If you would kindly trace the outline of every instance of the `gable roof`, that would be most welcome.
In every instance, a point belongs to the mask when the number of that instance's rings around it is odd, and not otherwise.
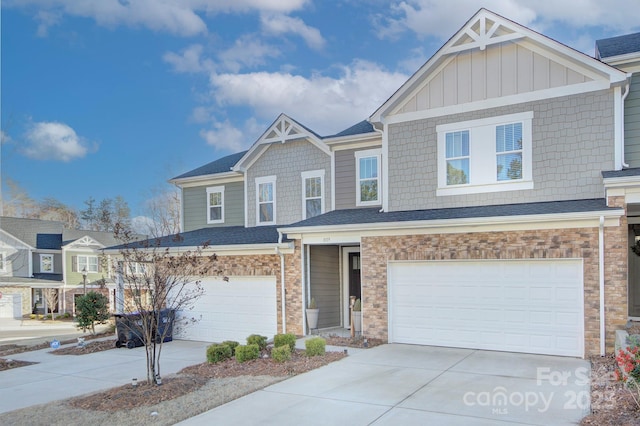
[[[233,168],[234,171],[240,172],[244,171],[252,165],[266,150],[272,143],[285,143],[298,140],[307,140],[329,156],[331,151],[319,135],[285,114],[280,114],[275,120],[237,163]]]
[[[370,133],[374,132],[374,127],[368,120],[364,120],[352,126],[333,135],[323,137],[323,139],[350,136],[363,134]]]
[[[596,41],[596,58],[604,60],[607,58],[624,55],[632,53],[640,53],[640,32],[637,33],[613,37]]]
[[[168,182],[173,182],[188,178],[207,176],[217,174],[230,172],[236,164],[248,151],[243,151],[237,153],[231,154],[213,161],[209,163],[187,172],[173,178]]]
[[[63,244],[66,247],[74,245],[74,243],[81,246],[94,245],[104,247],[117,244],[118,240],[114,236],[113,232],[95,231],[85,230],[65,229],[62,236]]]
[[[33,248],[51,249],[52,241],[50,236],[56,234],[61,235],[63,231],[64,227],[62,222],[41,220],[37,219],[29,219],[4,216],[0,218],[0,228],[20,241]],[[41,237],[40,242],[46,246],[38,247],[38,239],[40,234],[49,235],[49,237]],[[59,244],[57,249],[60,249]]]
[[[552,56],[557,64],[570,70],[575,68],[585,72],[583,84],[591,83],[592,79],[601,84],[594,85],[594,90],[603,88],[599,86],[623,83],[626,79],[626,74],[606,64],[541,34],[492,12],[482,8],[382,105],[370,116],[369,121],[374,123],[383,121],[383,118],[400,109],[403,103],[424,86],[430,77],[441,71],[461,53],[486,51],[488,47],[496,45],[504,46],[508,42],[523,46],[534,53]],[[556,96],[559,91],[550,86],[546,92]],[[537,93],[538,89],[528,91],[528,93]]]

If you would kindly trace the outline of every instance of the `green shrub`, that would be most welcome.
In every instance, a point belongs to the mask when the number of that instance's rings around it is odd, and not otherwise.
[[[274,337],[274,347],[277,348],[285,345],[289,346],[291,352],[295,351],[296,337],[294,334],[288,333],[286,334],[276,334]]]
[[[326,339],[319,337],[313,337],[305,341],[306,355],[309,356],[320,356],[325,354]]]
[[[254,359],[258,358],[260,354],[260,350],[258,344],[250,344],[246,345],[241,345],[237,346],[235,350],[235,354],[236,360],[240,363]]]
[[[232,357],[232,349],[229,345],[223,344],[213,344],[207,347],[206,355],[208,363],[217,363],[223,361]]]
[[[287,361],[291,359],[291,350],[289,345],[285,344],[278,347],[276,347],[272,350],[271,355],[273,360],[280,363]]]
[[[253,334],[246,338],[247,342],[247,345],[251,345],[254,344],[258,346],[259,350],[263,350],[266,348],[267,344],[267,338],[268,337],[255,334]]]
[[[234,356],[236,347],[239,345],[239,342],[235,341],[227,340],[229,341],[223,341],[222,344],[225,345],[229,346],[231,348],[232,356]]]

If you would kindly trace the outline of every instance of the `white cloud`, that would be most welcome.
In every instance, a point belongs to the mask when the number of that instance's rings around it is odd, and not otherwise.
[[[265,58],[274,58],[280,56],[280,51],[276,47],[264,43],[260,40],[252,36],[245,36],[237,39],[232,47],[222,52],[218,55],[221,67],[232,72],[237,72],[246,67],[251,68],[266,64]]]
[[[39,160],[50,160],[68,162],[75,159],[84,157],[89,150],[86,141],[79,137],[71,127],[63,123],[53,122],[37,122],[29,125],[25,138],[26,145],[21,149],[22,153],[28,157]]]
[[[320,134],[330,134],[341,130],[367,117],[380,105],[409,77],[405,74],[384,70],[379,65],[364,61],[355,61],[352,65],[341,67],[341,74],[336,78],[317,74],[307,77],[285,73],[276,73],[260,72],[240,74],[211,74],[210,79],[212,97],[220,105],[243,106],[250,107],[258,117],[266,121],[274,119],[280,112],[286,113]]]
[[[89,18],[106,27],[113,27],[122,25],[134,27],[141,26],[156,31],[167,32],[182,36],[191,36],[207,32],[207,26],[198,13],[246,13],[254,11],[262,12],[288,13],[301,9],[308,0],[100,0],[96,1],[78,0],[5,0],[2,7],[22,7],[28,10],[35,6],[39,11],[35,19],[39,21],[38,35],[46,35],[49,27],[58,21],[49,19],[60,14]],[[48,17],[42,13],[52,13]]]
[[[251,144],[253,140],[249,139],[241,130],[235,127],[228,121],[222,122],[213,122],[213,128],[206,130],[201,130],[200,135],[207,143],[219,150],[227,150],[235,152],[241,151]]]
[[[196,73],[206,71],[212,71],[215,67],[212,61],[208,59],[202,59],[203,46],[199,44],[195,44],[186,48],[179,54],[172,52],[166,52],[163,56],[163,60],[173,66],[174,71],[184,73]]]
[[[59,13],[54,11],[40,10],[36,15],[35,19],[39,22],[37,33],[37,37],[47,37],[49,28],[60,23],[61,17]]]
[[[325,45],[325,41],[318,29],[306,25],[301,19],[288,16],[281,14],[263,14],[261,17],[262,28],[265,33],[275,35],[281,35],[289,33],[296,34],[303,38],[308,46],[313,49],[318,50],[322,49]]]
[[[1,130],[0,131],[0,144],[4,144],[9,143],[12,141],[12,138],[5,132]]]
[[[377,26],[379,36],[391,38],[408,29],[420,36],[434,36],[445,40],[461,27],[474,14],[483,7],[525,26],[541,31],[548,27],[561,24],[577,30],[588,26],[604,26],[615,30],[619,33],[629,32],[640,25],[636,13],[621,13],[621,11],[637,10],[637,0],[618,0],[615,7],[600,0],[578,0],[567,2],[561,2],[549,0],[485,0],[481,5],[475,0],[440,1],[436,0],[404,0],[391,4],[389,13],[381,13],[375,16],[374,22]]]

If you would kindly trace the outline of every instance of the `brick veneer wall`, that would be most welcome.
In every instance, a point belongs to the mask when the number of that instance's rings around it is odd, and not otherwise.
[[[582,258],[584,266],[585,355],[599,353],[599,299],[598,228],[568,229],[481,233],[370,237],[363,238],[361,245],[363,320],[363,335],[388,340],[387,262],[398,260],[502,259],[545,259]],[[612,351],[615,330],[626,322],[627,297],[626,278],[626,221],[619,227],[605,229],[605,265],[607,350]]]

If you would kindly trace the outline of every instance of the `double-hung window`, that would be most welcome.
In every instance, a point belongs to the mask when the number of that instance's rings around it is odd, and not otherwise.
[[[98,256],[83,256],[79,255],[77,258],[77,271],[80,272],[84,271],[89,272],[99,272],[98,263]]]
[[[436,127],[438,138],[438,196],[531,189],[533,188],[532,167],[532,131],[533,111],[496,117],[441,125]]]
[[[54,273],[54,256],[51,254],[40,254],[40,272],[43,273]]]
[[[314,217],[324,213],[324,170],[320,170],[316,171],[302,172],[302,197],[303,203],[302,205],[303,219]]]
[[[256,178],[256,225],[276,225],[276,176],[269,176],[265,177]]]
[[[381,184],[381,150],[375,149],[371,150],[359,151],[355,153],[356,159],[356,206],[381,205],[381,196],[380,192]]]
[[[207,195],[207,223],[209,224],[224,223],[224,186],[218,186],[216,187],[209,187],[206,189]]]

